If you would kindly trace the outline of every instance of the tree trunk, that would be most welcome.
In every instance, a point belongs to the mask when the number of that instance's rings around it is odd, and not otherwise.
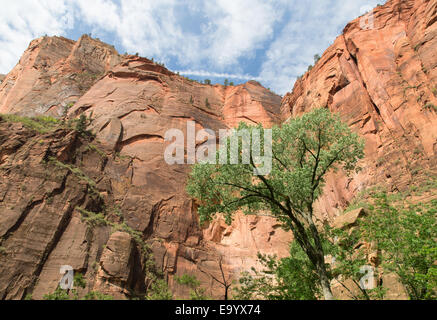
[[[329,278],[328,278],[325,266],[323,265],[320,270],[318,270],[319,275],[320,279],[320,284],[322,288],[323,295],[325,300],[334,300],[334,298],[331,289]]]
[[[305,217],[307,221],[311,235],[314,241],[314,246],[312,245],[310,240],[303,225],[296,219],[292,220],[296,225],[291,224],[291,229],[293,233],[295,238],[298,242],[314,266],[319,279],[319,283],[322,289],[323,295],[325,300],[334,300],[334,298],[331,290],[330,281],[326,268],[324,254],[324,252],[319,233],[312,219],[312,208],[310,205],[309,208],[311,214]],[[288,214],[289,217],[294,217],[291,211]]]
[[[331,290],[330,281],[326,268],[324,252],[321,239],[317,228],[314,223],[312,219],[313,213],[312,205],[310,205],[309,208],[310,215],[308,219],[309,228],[313,238],[315,246],[315,255],[317,260],[316,265],[316,269],[319,275],[320,283],[325,300],[334,300],[334,298]]]
[[[306,251],[309,258],[312,262],[314,266],[319,279],[319,283],[322,289],[322,292],[325,300],[334,300],[334,298],[331,290],[330,281],[326,268],[324,256],[323,249],[318,250],[314,248],[311,248],[310,251]]]

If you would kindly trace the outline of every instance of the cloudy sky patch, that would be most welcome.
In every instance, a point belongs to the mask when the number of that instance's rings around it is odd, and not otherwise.
[[[45,35],[60,35],[76,40],[84,32],[116,46],[120,53],[136,53],[165,63],[167,67],[197,80],[208,78],[221,83],[226,77],[237,83],[254,79],[282,95],[291,90],[296,77],[304,73],[308,65],[313,63],[314,54],[321,54],[341,32],[346,23],[362,14],[362,9],[378,5],[378,0],[357,0],[351,1],[329,0],[207,0],[192,0],[188,1],[174,0],[24,0],[16,1],[0,0],[0,73],[8,73],[18,61],[32,39]]]

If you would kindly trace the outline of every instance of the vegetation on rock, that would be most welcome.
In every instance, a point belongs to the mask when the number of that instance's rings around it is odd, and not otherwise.
[[[194,166],[187,187],[188,193],[200,203],[199,212],[201,221],[209,221],[218,213],[223,213],[228,224],[232,221],[234,213],[241,208],[247,214],[254,214],[267,209],[282,225],[284,229],[292,231],[295,238],[310,260],[317,272],[319,284],[326,299],[333,299],[324,258],[325,254],[319,232],[315,223],[313,204],[321,194],[327,173],[341,168],[346,172],[357,170],[357,161],[363,157],[364,142],[344,124],[338,117],[322,107],[278,127],[273,127],[272,170],[268,176],[254,176],[253,173],[257,168],[251,154],[250,164],[228,165],[219,165],[199,164]],[[262,126],[250,127],[244,124],[240,124],[239,130],[261,130],[261,137],[264,136]],[[242,156],[240,152],[240,164]]]

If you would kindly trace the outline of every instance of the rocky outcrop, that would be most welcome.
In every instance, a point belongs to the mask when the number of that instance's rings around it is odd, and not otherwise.
[[[243,217],[224,231],[223,222],[219,220],[204,228],[198,227],[197,216],[192,202],[185,193],[185,185],[190,168],[185,165],[169,165],[164,161],[163,154],[169,143],[164,141],[166,130],[178,129],[187,134],[187,121],[196,121],[196,130],[205,129],[219,130],[229,128],[241,121],[270,125],[278,121],[280,98],[264,88],[259,83],[251,82],[236,87],[212,86],[189,81],[153,63],[147,59],[134,56],[128,56],[85,94],[68,113],[72,118],[83,113],[94,119],[91,126],[108,152],[131,158],[131,165],[126,175],[130,178],[123,184],[114,183],[113,193],[126,215],[128,225],[157,240],[151,245],[159,268],[168,274],[169,283],[178,291],[185,292],[186,288],[179,288],[173,281],[174,276],[195,273],[210,289],[209,294],[222,296],[220,285],[212,280],[211,274],[219,273],[218,257],[222,256],[230,274],[239,273],[246,265],[255,263],[257,250],[270,253],[286,254],[290,235],[277,231],[276,223],[271,219],[263,218],[252,221]],[[245,231],[256,229],[258,222],[261,226],[255,233],[263,235],[254,237],[248,235]],[[275,248],[275,241],[282,242],[282,246]]]
[[[332,227],[339,229],[347,229],[357,225],[358,221],[358,219],[366,215],[366,211],[362,208],[358,208],[358,209],[353,210],[344,214],[340,216],[335,219],[332,225]]]
[[[33,299],[41,299],[45,294],[53,292],[58,285],[61,267],[65,265],[72,266],[76,273],[81,273],[86,280],[87,285],[84,292],[97,291],[111,295],[118,299],[144,295],[146,286],[150,280],[146,268],[151,263],[170,278],[177,270],[194,272],[200,273],[199,278],[207,285],[213,261],[218,261],[218,255],[202,238],[202,231],[192,210],[190,201],[185,199],[185,207],[177,208],[178,203],[170,197],[161,201],[149,211],[147,201],[153,194],[131,190],[129,179],[132,169],[132,158],[106,155],[104,148],[98,141],[83,137],[72,129],[61,129],[45,134],[41,134],[23,127],[20,123],[11,124],[2,120],[0,124],[0,183],[1,187],[0,220],[0,299],[22,299],[31,293]],[[120,189],[124,184],[131,193],[120,199]],[[145,254],[144,248],[151,248],[154,255]]]
[[[0,85],[2,83],[6,76],[2,74],[0,74]]]
[[[207,85],[188,80],[145,58],[127,55],[121,56],[112,47],[85,35],[76,42],[60,37],[34,39],[17,65],[0,84],[0,113],[14,113],[28,116],[49,115],[67,120],[58,129],[47,133],[37,133],[18,123],[0,122],[0,299],[21,299],[30,294],[37,299],[54,290],[58,284],[61,266],[70,265],[87,280],[85,292],[95,290],[121,298],[135,297],[144,293],[150,283],[147,274],[151,262],[165,277],[177,297],[188,297],[188,289],[175,283],[175,275],[195,274],[212,298],[222,298],[225,290],[214,278],[221,279],[223,269],[226,277],[235,276],[255,265],[257,252],[287,256],[291,235],[283,231],[273,218],[238,215],[230,227],[219,218],[204,227],[199,225],[195,203],[185,194],[185,186],[190,166],[167,164],[162,157],[166,147],[165,134],[170,128],[187,132],[187,121],[195,121],[197,130],[207,128],[215,131],[236,126],[241,121],[269,126],[318,107],[326,107],[339,114],[352,128],[366,139],[366,157],[362,163],[363,171],[349,178],[339,172],[328,177],[324,195],[318,202],[317,209],[320,218],[351,227],[362,214],[360,210],[341,216],[343,210],[360,191],[381,183],[394,191],[402,190],[425,175],[435,174],[437,145],[436,32],[437,0],[392,0],[374,10],[372,29],[360,18],[347,25],[342,35],[328,48],[314,68],[297,81],[293,90],[282,99],[253,81],[236,86]],[[86,138],[67,126],[69,120],[76,119],[85,114],[97,138]],[[146,246],[153,255],[144,254]]]
[[[365,159],[361,165],[364,170],[348,179],[342,173],[328,177],[325,192],[318,205],[320,214],[327,219],[332,220],[345,208],[357,193],[371,186],[381,184],[389,187],[392,191],[402,190],[422,175],[435,174],[437,154],[437,57],[436,53],[437,37],[437,1],[400,1],[392,0],[348,24],[343,32],[325,52],[319,62],[295,84],[293,91],[284,97],[281,109],[283,121],[317,107],[326,107],[335,112],[366,140]]]
[[[412,184],[421,185],[421,181],[437,175],[437,57],[436,53],[437,37],[437,0],[404,1],[392,0],[348,24],[343,32],[327,50],[313,68],[297,81],[292,92],[284,97],[281,108],[281,113],[283,121],[318,107],[325,107],[338,114],[356,132],[366,139],[365,158],[361,163],[362,171],[350,177],[340,173],[328,175],[324,192],[317,204],[318,216],[340,228],[352,228],[366,211],[359,209],[344,214],[343,211],[358,194],[372,187],[381,186],[395,192],[407,190]],[[367,249],[368,263],[377,270],[380,277],[378,281],[388,290],[386,299],[406,299],[407,295],[394,274],[382,274],[375,248],[368,244],[364,244]],[[333,293],[341,299],[352,299],[351,293],[334,280]],[[357,286],[345,284],[351,289]]]
[[[92,234],[88,232],[87,225],[81,222],[81,217],[76,208],[96,205],[85,179],[81,179],[66,167],[62,168],[48,162],[48,158],[52,156],[65,162],[74,160],[73,155],[81,143],[76,132],[60,130],[47,135],[41,135],[27,129],[20,124],[10,124],[0,121],[0,183],[1,187],[0,218],[0,245],[5,251],[0,257],[0,299],[21,299],[32,293],[41,298],[43,294],[51,292],[56,285],[61,265],[71,265],[78,271],[86,270],[88,261],[93,261],[101,247],[107,240],[103,234],[91,246]],[[85,163],[90,165],[87,170],[93,171],[100,166],[101,160],[97,157],[88,157],[84,156]]]
[[[110,69],[120,61],[120,57],[113,47],[84,35],[77,42],[61,37],[43,37],[32,41],[18,63],[0,85],[0,113],[15,113],[29,116],[46,114],[60,117],[80,97],[98,80]]]
[[[58,157],[62,163],[68,163],[84,173],[93,172],[90,177],[103,200],[104,210],[116,206],[129,230],[137,231],[152,250],[156,267],[162,272],[177,296],[188,296],[189,290],[174,283],[175,275],[195,274],[207,289],[207,294],[220,299],[223,295],[221,285],[212,278],[221,278],[220,263],[229,277],[255,263],[257,251],[286,255],[291,236],[279,229],[277,223],[271,218],[251,218],[242,216],[231,226],[224,229],[222,220],[218,220],[207,226],[199,226],[195,205],[185,192],[185,186],[190,167],[185,165],[168,166],[163,157],[167,143],[163,140],[168,129],[179,129],[186,133],[187,121],[195,121],[197,130],[204,128],[215,130],[230,128],[242,121],[271,125],[279,122],[281,98],[254,81],[238,86],[205,85],[188,80],[147,59],[136,56],[120,56],[110,47],[84,35],[77,43],[63,38],[42,38],[34,41],[0,88],[1,111],[31,116],[40,114],[60,117],[64,112],[71,120],[84,114],[92,120],[90,127],[97,136],[98,153],[107,161],[87,163],[82,156],[83,148],[96,151],[91,147],[56,141],[54,136],[33,138],[52,144],[63,144],[71,152]],[[57,232],[56,238],[47,235],[40,240],[38,234],[28,233],[22,226],[30,229],[34,220],[27,220],[33,213],[33,208],[5,214],[6,219],[17,219],[21,221],[2,243],[7,253],[4,257],[0,279],[0,295],[5,299],[20,299],[31,292],[36,299],[54,290],[60,277],[59,270],[62,265],[72,265],[75,271],[84,274],[88,282],[87,290],[97,290],[118,298],[134,296],[144,291],[147,284],[144,274],[144,265],[130,235],[115,233],[116,229],[101,226],[90,228],[82,220],[80,210],[84,209],[99,214],[101,203],[84,203],[88,191],[85,184],[81,199],[74,202],[62,195],[61,199],[68,201],[68,212],[57,211],[61,204],[53,200],[40,202],[44,209],[37,206],[36,211],[53,210],[62,222],[62,229],[51,216],[51,223],[46,226],[45,233]],[[29,160],[39,164],[48,151],[40,145],[34,151],[39,157],[27,154],[33,144],[12,146],[1,144],[0,150],[8,150],[10,168]],[[39,246],[27,267],[16,268],[17,273],[9,272],[22,261],[9,253],[13,242],[26,242],[33,238],[38,240]],[[15,180],[4,174],[4,181],[26,181],[25,176],[20,176],[18,165]],[[4,199],[2,205],[17,208],[12,199]],[[31,191],[22,194],[26,201],[35,196]],[[3,190],[12,197],[13,191],[8,184]],[[31,183],[40,186],[46,180],[37,180]],[[68,196],[73,197],[77,192],[71,191]],[[70,185],[65,185],[62,190],[69,190]],[[83,75],[99,75],[88,78]],[[50,82],[41,81],[50,78]]]

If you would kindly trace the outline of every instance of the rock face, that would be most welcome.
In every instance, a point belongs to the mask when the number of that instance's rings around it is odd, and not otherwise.
[[[293,91],[284,97],[281,109],[283,121],[317,107],[327,107],[334,112],[338,112],[347,123],[366,140],[366,156],[362,164],[364,171],[348,179],[340,174],[336,176],[332,175],[328,178],[324,196],[319,201],[319,211],[324,218],[333,220],[357,193],[371,186],[381,184],[390,186],[393,191],[402,190],[422,174],[435,173],[437,148],[437,22],[437,1],[393,1],[376,8],[367,15],[354,20],[345,27],[344,31],[326,51],[313,69],[296,82]]]
[[[19,299],[32,292],[35,287],[37,295],[41,290],[41,297],[56,285],[53,275],[59,276],[60,264],[73,266],[77,271],[86,268],[89,254],[91,235],[87,230],[86,225],[80,223],[81,219],[76,207],[92,202],[89,197],[87,184],[75,178],[68,169],[58,169],[45,163],[49,154],[64,160],[71,160],[71,153],[75,151],[78,145],[78,135],[73,132],[59,131],[47,136],[41,136],[24,128],[19,124],[10,125],[2,121],[0,125],[0,133],[1,149],[0,153],[1,175],[0,181],[1,187],[0,245],[5,251],[0,257],[0,299]],[[105,243],[104,237],[100,236],[101,246]],[[101,249],[95,248],[94,255]]]
[[[222,299],[225,290],[211,276],[221,279],[220,262],[228,275],[233,275],[255,263],[257,251],[286,255],[291,236],[281,230],[273,219],[241,217],[231,226],[226,226],[220,219],[207,226],[199,226],[195,206],[184,190],[190,167],[185,165],[168,165],[164,160],[164,151],[170,142],[164,142],[166,130],[179,129],[186,133],[187,121],[195,121],[197,130],[205,128],[216,131],[233,127],[241,121],[271,125],[279,122],[281,98],[254,81],[231,87],[205,85],[190,81],[169,71],[147,59],[135,56],[120,56],[110,47],[84,35],[77,43],[61,38],[42,38],[34,41],[0,88],[1,112],[30,116],[42,114],[58,117],[65,113],[71,119],[83,114],[93,119],[90,127],[97,135],[98,152],[91,152],[92,147],[74,137],[71,141],[58,141],[57,135],[19,139],[19,135],[33,135],[24,128],[4,127],[5,144],[8,130],[18,130],[14,145],[3,144],[1,148],[6,168],[15,172],[15,179],[11,179],[10,170],[3,173],[5,193],[12,198],[5,198],[1,204],[12,211],[1,217],[9,222],[2,224],[5,234],[0,245],[5,248],[7,254],[0,257],[0,299],[20,299],[30,293],[37,299],[54,290],[60,277],[59,270],[62,265],[70,265],[87,278],[87,289],[107,293],[117,298],[130,297],[145,291],[144,264],[130,235],[126,233],[112,233],[114,229],[102,226],[90,228],[83,220],[80,210],[85,209],[96,214],[104,208],[99,201],[84,201],[90,191],[88,186],[80,184],[59,199],[27,191],[16,195],[10,184],[20,185],[26,180],[27,172],[20,173],[21,164],[31,162],[40,166],[47,154],[59,154],[43,143],[65,146],[70,151],[57,158],[83,173],[82,180],[96,181],[94,191],[102,195],[106,212],[110,220],[113,214],[109,207],[116,207],[127,227],[140,233],[152,250],[156,267],[164,273],[176,296],[188,296],[188,289],[174,283],[174,275],[195,274],[207,289],[207,295]],[[32,254],[9,253],[16,243],[26,243],[30,246],[36,246],[32,239],[39,245]],[[42,229],[47,218],[51,220],[42,232],[33,225],[37,214],[46,215],[40,222]],[[56,192],[68,192],[70,185],[55,186]],[[37,189],[46,179],[36,179],[29,183]],[[84,151],[93,154],[95,159],[88,163]],[[14,201],[26,202],[32,203],[19,208]],[[21,246],[20,252],[28,252],[27,246]],[[28,264],[23,266],[22,259],[28,259]],[[47,215],[46,210],[52,213],[57,218]],[[67,202],[69,207],[59,211]],[[98,161],[102,154],[106,160]],[[35,141],[42,141],[34,148]],[[67,170],[64,174],[72,179]]]
[[[81,96],[107,71],[120,61],[120,57],[113,47],[84,35],[77,42],[61,37],[45,37],[37,39],[31,42],[29,47],[23,55],[16,67],[11,71],[0,85],[0,113],[16,113],[29,116],[43,114],[47,114],[55,116],[61,116],[69,106]]]
[[[291,235],[283,231],[274,219],[239,215],[229,227],[219,217],[207,226],[199,226],[196,205],[185,193],[185,186],[190,167],[185,165],[168,165],[162,156],[170,142],[164,140],[168,129],[178,129],[187,134],[187,121],[195,121],[197,130],[233,128],[241,121],[269,126],[323,105],[336,112],[366,139],[366,157],[362,164],[363,171],[349,178],[339,173],[328,177],[325,193],[316,206],[321,218],[333,221],[360,190],[379,184],[389,185],[392,190],[401,190],[422,176],[435,172],[437,147],[437,110],[436,68],[437,0],[394,0],[373,10],[373,28],[363,28],[362,17],[350,23],[312,70],[297,81],[293,91],[282,99],[254,81],[231,87],[206,85],[188,80],[145,58],[119,54],[111,47],[85,35],[76,42],[57,37],[34,40],[17,65],[0,84],[0,113],[15,113],[28,116],[43,115],[73,119],[83,114],[92,120],[90,126],[97,139],[85,138],[66,128],[43,134],[27,129],[22,125],[0,121],[0,299],[22,299],[30,293],[36,300],[55,290],[60,278],[60,266],[70,265],[87,280],[85,291],[100,291],[121,299],[141,295],[149,285],[146,273],[151,257],[144,257],[142,243],[153,251],[153,263],[163,274],[177,297],[187,297],[190,292],[173,281],[176,275],[195,274],[212,298],[223,298],[224,288],[212,278],[221,279],[220,263],[227,277],[256,266],[256,252],[287,256]],[[358,211],[336,221],[351,224],[362,214]]]

